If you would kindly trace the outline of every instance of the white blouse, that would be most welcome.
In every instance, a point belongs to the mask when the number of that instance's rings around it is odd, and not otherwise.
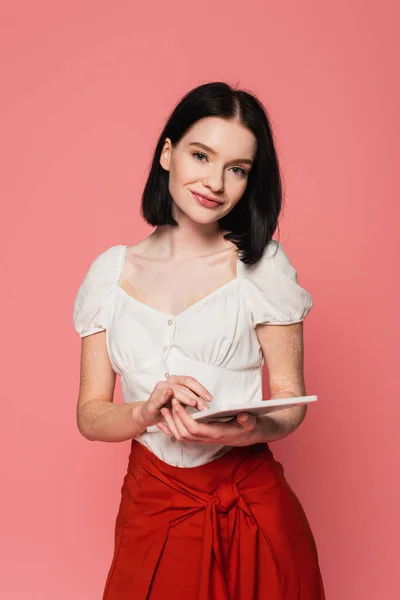
[[[134,298],[119,285],[128,245],[112,245],[95,258],[82,281],[74,303],[73,325],[81,338],[105,330],[107,349],[112,367],[121,378],[124,403],[148,400],[157,382],[171,375],[190,375],[197,379],[214,396],[209,407],[222,408],[227,404],[262,401],[262,369],[264,358],[255,330],[256,324],[290,324],[303,321],[313,305],[312,296],[298,284],[296,271],[280,243],[272,240],[257,265],[249,266],[238,259],[236,277],[176,315],[161,312]],[[230,447],[172,440],[161,431],[146,432],[135,438],[163,461],[178,467],[196,467],[213,460],[228,451]]]

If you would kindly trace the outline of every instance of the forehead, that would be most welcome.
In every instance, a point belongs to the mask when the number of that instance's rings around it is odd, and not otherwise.
[[[253,133],[235,119],[225,119],[218,117],[207,117],[195,122],[182,138],[181,143],[188,145],[196,142],[200,142],[210,147],[217,153],[237,157],[253,159],[256,151],[256,139]]]

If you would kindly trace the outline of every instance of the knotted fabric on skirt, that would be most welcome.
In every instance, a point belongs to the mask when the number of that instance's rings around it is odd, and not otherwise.
[[[114,554],[105,585],[103,600],[233,600],[325,600],[314,537],[301,504],[285,479],[282,464],[275,460],[267,443],[234,448],[220,458],[199,467],[183,468],[172,466],[160,460],[139,442],[132,440],[128,469],[121,489],[121,500],[116,521]]]

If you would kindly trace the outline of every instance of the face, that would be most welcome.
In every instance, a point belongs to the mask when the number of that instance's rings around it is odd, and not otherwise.
[[[160,159],[161,166],[169,172],[169,191],[174,201],[173,208],[173,216],[178,222],[183,213],[195,222],[205,224],[217,221],[229,212],[239,201],[244,194],[256,151],[256,140],[253,133],[234,119],[227,120],[219,117],[208,117],[198,121],[189,129],[176,146],[172,147],[171,140],[166,137]]]

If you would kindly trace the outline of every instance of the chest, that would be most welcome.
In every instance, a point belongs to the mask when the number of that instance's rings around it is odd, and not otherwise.
[[[219,255],[184,261],[177,261],[146,259],[139,256],[127,254],[123,266],[119,284],[122,290],[131,298],[157,311],[170,315],[178,315],[232,281],[236,279],[238,266],[237,254],[233,252],[224,252]]]
[[[107,342],[109,351],[115,370],[120,373],[151,369],[153,365],[159,365],[159,369],[173,372],[175,360],[184,359],[213,368],[236,370],[244,370],[258,367],[261,359],[261,349],[254,329],[251,324],[249,310],[242,287],[241,279],[234,279],[210,293],[176,315],[162,312],[128,295],[118,286],[110,297],[108,312]]]

